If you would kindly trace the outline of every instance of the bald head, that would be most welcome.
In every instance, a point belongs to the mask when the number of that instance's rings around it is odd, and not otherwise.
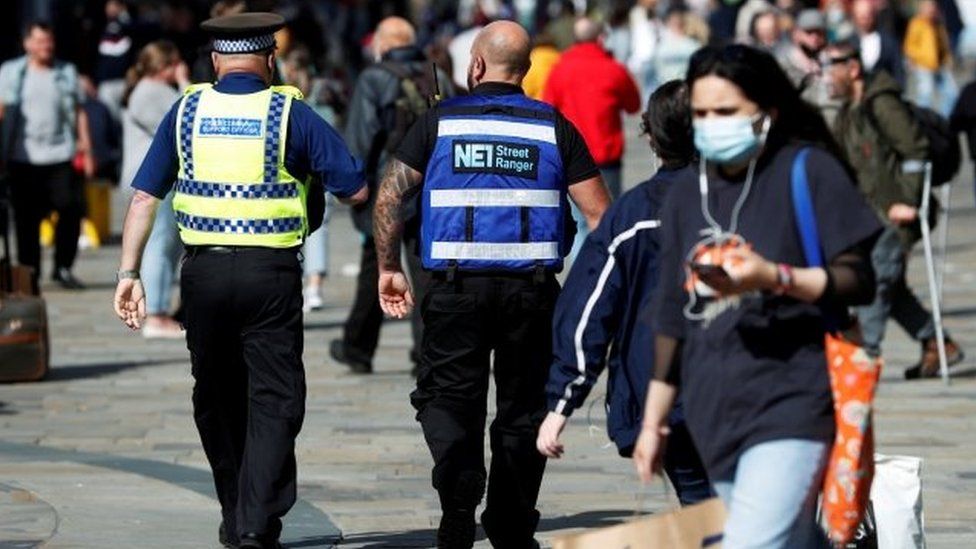
[[[387,17],[381,21],[374,32],[373,41],[373,49],[377,57],[380,58],[392,49],[414,45],[416,42],[415,30],[411,23],[405,19],[400,17]]]
[[[574,38],[577,43],[597,42],[603,33],[603,26],[588,17],[582,17],[577,19],[573,28]]]
[[[530,66],[529,56],[531,49],[531,41],[528,34],[522,26],[510,21],[496,21],[483,28],[476,37],[471,50],[471,64],[469,68],[469,88],[483,81],[493,81],[506,82],[520,85],[522,79],[528,71]]]

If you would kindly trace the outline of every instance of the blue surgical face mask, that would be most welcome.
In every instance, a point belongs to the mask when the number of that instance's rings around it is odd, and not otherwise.
[[[695,146],[706,160],[719,164],[732,164],[744,161],[755,155],[765,142],[770,123],[769,117],[761,114],[753,116],[722,116],[695,120],[693,124]],[[754,125],[761,117],[765,118],[761,133],[756,133]]]

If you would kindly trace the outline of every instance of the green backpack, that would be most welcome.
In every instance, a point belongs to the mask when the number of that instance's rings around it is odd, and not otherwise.
[[[379,66],[394,75],[399,80],[399,93],[392,107],[392,114],[387,122],[387,135],[386,142],[384,147],[385,151],[392,154],[396,150],[410,128],[423,114],[433,106],[430,99],[435,96],[436,88],[433,78],[421,63],[406,63],[383,62]]]

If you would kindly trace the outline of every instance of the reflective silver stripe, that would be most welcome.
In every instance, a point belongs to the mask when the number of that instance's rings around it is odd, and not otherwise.
[[[615,252],[620,245],[634,237],[642,230],[659,228],[661,224],[659,220],[643,220],[636,223],[629,229],[616,236],[608,248],[607,253],[608,257],[599,277],[596,286],[588,298],[579,322],[574,333],[574,347],[579,375],[570,382],[565,388],[564,394],[558,403],[554,411],[559,414],[564,414],[564,410],[573,396],[573,392],[575,388],[583,385],[586,381],[586,358],[583,346],[583,337],[588,326],[592,312],[597,302],[602,295],[607,281],[616,264]]]
[[[901,163],[901,168],[903,173],[908,174],[922,173],[924,171],[925,161],[919,160],[906,160]]]
[[[438,122],[438,136],[448,136],[483,135],[505,137],[514,137],[546,142],[556,144],[555,126],[509,121],[497,120],[444,118]]]
[[[441,242],[432,242],[431,255],[432,259],[477,260],[535,260],[556,259],[560,258],[558,242],[512,243],[456,242]]]
[[[533,207],[554,208],[560,206],[560,192],[555,190],[496,189],[454,189],[450,190],[431,190],[430,201],[431,207]]]

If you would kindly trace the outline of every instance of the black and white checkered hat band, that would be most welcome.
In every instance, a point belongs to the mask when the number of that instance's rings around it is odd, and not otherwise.
[[[213,48],[215,52],[228,54],[257,52],[269,49],[275,46],[275,40],[273,34],[237,39],[214,39],[213,44]]]

